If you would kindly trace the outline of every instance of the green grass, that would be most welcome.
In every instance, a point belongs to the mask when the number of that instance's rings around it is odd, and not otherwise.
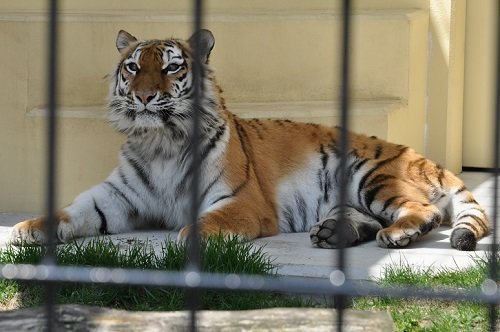
[[[397,330],[402,332],[413,331],[488,331],[488,308],[481,304],[469,302],[457,302],[437,300],[424,300],[411,298],[407,299],[400,299],[373,297],[363,297],[353,300],[353,308],[361,310],[378,310],[389,311],[395,323]],[[420,286],[429,289],[454,289],[458,288],[467,289],[479,289],[481,285],[488,276],[488,265],[487,259],[475,258],[476,265],[463,269],[443,269],[436,271],[429,268],[419,268],[403,262],[386,266],[382,276],[376,281],[382,286],[399,286],[404,287],[408,285]],[[500,261],[497,257],[497,265]]]
[[[60,265],[67,266],[92,266],[165,270],[183,270],[187,262],[187,245],[165,241],[160,254],[156,254],[141,244],[133,244],[125,250],[120,250],[119,246],[106,239],[99,239],[83,244],[74,243],[58,247],[57,258]],[[63,284],[58,289],[58,303],[63,304],[70,303],[103,306],[131,310],[180,310],[185,308],[183,289],[128,286],[115,286],[91,284]],[[262,250],[235,238],[226,238],[219,236],[204,240],[201,245],[202,271],[208,272],[258,274],[275,275],[276,269],[270,258],[265,255]],[[276,294],[252,291],[241,292],[204,291],[201,298],[202,308],[218,310],[237,310],[274,307],[307,306],[311,304],[297,297],[283,297]],[[0,285],[0,305],[7,309],[42,305],[44,300],[42,287],[34,283],[1,280]],[[35,264],[40,262],[44,254],[44,248],[36,246],[16,247],[11,246],[0,252],[0,263],[22,263]]]
[[[468,302],[455,302],[435,300],[399,299],[372,297],[361,297],[353,300],[352,308],[362,310],[375,310],[390,311],[398,331],[486,331],[488,327],[488,310],[484,305]],[[156,254],[143,244],[139,243],[131,244],[126,250],[122,250],[108,239],[103,238],[82,244],[74,243],[58,247],[57,254],[59,264],[68,266],[77,265],[165,270],[183,270],[188,262],[187,247],[183,244],[165,241],[160,253]],[[181,310],[185,308],[183,289],[102,285],[92,284],[63,284],[58,287],[58,303],[65,304],[69,303],[101,306],[131,310]],[[415,285],[430,289],[449,288],[478,289],[488,274],[487,260],[477,258],[475,266],[465,269],[444,269],[437,271],[426,268],[420,268],[401,262],[386,266],[384,273],[376,282],[383,286],[398,286]],[[220,236],[204,240],[201,245],[202,263],[202,270],[209,272],[239,273],[276,275],[276,267],[268,256],[259,248],[255,247],[250,243],[240,241],[236,238],[225,238]],[[202,309],[223,310],[238,310],[274,307],[308,307],[327,306],[298,296],[287,296],[271,293],[256,292],[202,291]],[[44,289],[39,284],[6,280],[0,280],[0,306],[6,309],[37,306],[44,304]],[[44,254],[44,247],[10,247],[0,251],[0,263],[39,263]]]

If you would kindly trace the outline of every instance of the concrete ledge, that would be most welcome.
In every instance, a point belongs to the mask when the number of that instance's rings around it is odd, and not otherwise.
[[[340,124],[340,104],[336,101],[299,101],[297,102],[249,102],[227,103],[228,110],[243,118],[280,119],[287,119],[299,122],[309,122],[332,126]],[[406,111],[408,106],[406,101],[395,98],[383,99],[357,100],[352,101],[350,113],[353,131],[377,136],[383,139],[387,139],[388,128],[391,124],[389,120],[390,113]],[[106,119],[107,113],[105,104],[95,106],[82,106],[60,107],[58,113],[61,118],[70,119]],[[33,108],[25,114],[30,117],[44,117],[48,114],[46,108]]]
[[[218,331],[232,332],[241,331],[285,331],[289,332],[302,331],[336,331],[336,311],[331,309],[287,309],[276,308],[272,309],[241,311],[200,311],[197,316],[197,327],[199,332]],[[60,331],[171,331],[187,331],[189,327],[189,312],[134,312],[76,305],[65,305],[56,307],[56,317],[54,323],[55,330]],[[343,331],[389,332],[394,330],[394,325],[391,318],[387,312],[370,312],[350,310],[345,310],[344,315]],[[32,331],[45,331],[45,308],[34,308],[0,313],[0,329],[5,332]]]

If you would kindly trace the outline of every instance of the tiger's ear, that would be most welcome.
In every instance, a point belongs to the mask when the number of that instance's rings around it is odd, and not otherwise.
[[[118,33],[116,41],[116,46],[119,52],[123,55],[126,49],[129,47],[131,43],[136,42],[137,40],[134,36],[127,32],[121,29]]]
[[[211,51],[214,47],[215,41],[214,37],[211,31],[205,29],[201,29],[193,34],[188,41],[192,50],[194,50],[197,36],[199,39],[199,44],[201,60],[204,63],[208,63],[209,56]]]

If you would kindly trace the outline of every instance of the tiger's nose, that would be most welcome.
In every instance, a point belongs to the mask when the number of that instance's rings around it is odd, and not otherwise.
[[[135,93],[135,97],[136,97],[145,105],[146,105],[152,100],[155,98],[157,93],[156,92],[146,91],[140,91]]]

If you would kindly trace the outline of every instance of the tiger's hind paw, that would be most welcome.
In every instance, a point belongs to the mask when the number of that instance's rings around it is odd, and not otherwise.
[[[342,246],[349,246],[355,243],[358,239],[358,235],[356,231],[347,223],[346,224],[343,236],[339,237],[339,228],[337,224],[337,220],[333,218],[326,218],[313,226],[310,231],[310,237],[312,245],[316,247],[327,249],[333,249],[338,248]]]

